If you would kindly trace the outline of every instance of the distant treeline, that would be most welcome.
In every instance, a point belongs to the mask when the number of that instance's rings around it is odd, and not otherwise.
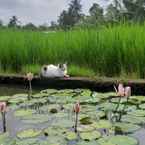
[[[17,16],[12,16],[9,21],[8,25],[3,25],[3,23],[1,19],[0,22],[0,27],[8,27],[25,29],[38,30],[49,30],[66,29],[64,30],[70,29],[76,27],[96,27],[104,25],[109,25],[107,24],[115,25],[121,22],[121,23],[125,21],[126,22],[133,23],[131,22],[143,23],[145,19],[145,1],[143,0],[114,0],[108,5],[106,9],[102,8],[98,3],[93,3],[89,10],[89,14],[87,15],[86,15],[82,13],[82,9],[81,0],[72,0],[69,4],[69,6],[67,10],[63,10],[58,18],[57,22],[52,21],[50,26],[46,25],[46,24],[38,26],[36,26],[32,23],[31,22],[25,25],[21,24],[22,23],[18,20]]]

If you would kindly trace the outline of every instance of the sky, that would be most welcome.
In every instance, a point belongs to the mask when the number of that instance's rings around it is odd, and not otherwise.
[[[71,0],[0,0],[0,20],[2,20],[5,24],[8,23],[10,17],[14,15],[16,15],[19,20],[24,24],[31,22],[35,24],[36,25],[40,25],[46,23],[46,24],[50,24],[51,21],[55,21],[59,18],[58,17],[62,11],[63,10],[68,8],[68,4],[69,4]],[[92,5],[94,3],[98,3],[104,7],[107,5],[109,0],[82,0],[81,3],[83,5],[83,9],[82,9],[85,14],[87,14],[89,9]]]

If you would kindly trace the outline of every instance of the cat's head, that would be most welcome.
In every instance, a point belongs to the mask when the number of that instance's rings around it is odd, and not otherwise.
[[[67,72],[67,63],[63,63],[65,64],[58,64],[58,68],[59,67],[61,71],[66,72]]]
[[[42,68],[45,73],[47,70],[47,65],[44,65]]]

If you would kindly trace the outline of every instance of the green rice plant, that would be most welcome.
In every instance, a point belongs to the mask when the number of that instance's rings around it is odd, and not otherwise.
[[[21,73],[24,74],[28,73],[29,72],[33,72],[31,73],[39,75],[41,70],[41,66],[36,64],[34,65],[28,65],[22,66],[22,68]]]
[[[75,76],[88,77],[92,77],[96,76],[95,72],[92,70],[88,68],[81,67],[76,65],[71,65],[68,70],[68,74],[71,76]]]
[[[71,67],[71,74],[75,75],[76,72],[78,75],[91,74],[88,76],[92,76],[92,72],[95,72],[95,75],[98,74],[102,76],[113,77],[117,77],[123,74],[127,76],[136,74],[136,77],[141,78],[145,78],[145,66],[144,68],[145,60],[145,40],[145,24],[120,24],[116,26],[109,26],[98,29],[97,28],[81,29],[67,31],[47,32],[49,33],[22,30],[4,29],[0,29],[0,67],[0,71],[12,70],[17,73],[25,72],[25,68],[32,65],[32,69],[35,65],[36,72],[38,68],[37,66],[41,66],[45,64],[55,64],[59,63],[68,62],[70,65],[76,65],[76,68],[73,66],[73,70]],[[84,73],[86,70],[80,71],[82,73],[78,73],[78,66],[81,66],[80,69],[84,68],[89,72]],[[88,70],[90,68],[90,73]]]

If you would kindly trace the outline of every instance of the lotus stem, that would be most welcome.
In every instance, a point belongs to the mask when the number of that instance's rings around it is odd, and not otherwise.
[[[3,129],[4,134],[6,131],[6,113],[5,112],[1,112],[2,116]]]
[[[75,128],[74,126],[75,129],[76,134],[77,133],[78,121],[78,114],[80,114],[76,112],[75,115],[76,113],[75,124]]]
[[[29,87],[28,96],[28,100],[32,99],[31,98],[32,92],[32,85],[30,80],[29,83]]]

